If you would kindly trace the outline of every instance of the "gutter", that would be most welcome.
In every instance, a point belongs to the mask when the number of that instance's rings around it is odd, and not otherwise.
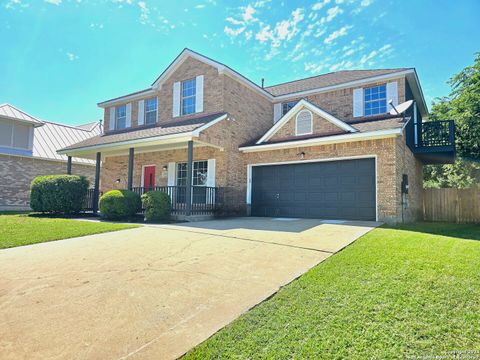
[[[361,133],[345,134],[326,137],[295,141],[291,141],[251,146],[240,147],[239,150],[246,153],[252,152],[256,152],[290,148],[294,148],[328,144],[340,142],[347,142],[367,140],[401,136],[403,133],[403,128],[397,128],[395,129],[383,130]]]

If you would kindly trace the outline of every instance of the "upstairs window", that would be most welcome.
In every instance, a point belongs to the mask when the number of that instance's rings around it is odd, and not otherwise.
[[[117,106],[116,111],[116,124],[115,129],[125,129],[126,127],[126,105],[120,105],[122,106]]]
[[[387,112],[386,86],[387,85],[379,85],[381,86],[376,86],[364,89],[364,115],[367,116],[382,114]]]
[[[157,119],[157,98],[155,97],[156,98],[147,99],[145,103],[145,124],[149,125],[154,124],[156,123]]]
[[[30,137],[30,133],[33,129],[31,125],[24,124],[6,120],[0,120],[0,147],[4,147],[31,150]]]
[[[195,103],[196,105],[196,78],[184,81],[181,84],[181,114],[184,115],[192,114],[196,112]]]
[[[284,115],[299,102],[297,101],[289,101],[291,102],[282,103],[282,116]]]

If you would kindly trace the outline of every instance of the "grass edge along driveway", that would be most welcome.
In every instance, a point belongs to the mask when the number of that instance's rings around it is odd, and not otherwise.
[[[28,216],[28,214],[0,214],[0,249],[10,248],[15,247],[82,236],[134,228],[139,226],[126,224],[118,224],[103,222],[93,222],[64,219],[41,217]]]
[[[478,273],[480,264],[480,225],[420,224],[391,227],[386,226],[373,230],[342,251],[323,262],[281,290],[273,297],[255,307],[185,355],[184,359],[225,358],[326,358],[330,359],[359,358],[393,359],[410,356],[443,355],[456,351],[470,351],[480,356],[480,277]]]

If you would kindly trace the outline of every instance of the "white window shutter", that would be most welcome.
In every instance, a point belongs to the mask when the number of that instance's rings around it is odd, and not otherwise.
[[[387,108],[387,112],[391,111],[391,106],[387,103],[391,100],[393,101],[393,105],[396,106],[398,105],[398,86],[396,81],[394,82],[390,82],[386,84],[386,90]]]
[[[173,108],[172,113],[173,117],[177,117],[180,116],[180,98],[181,86],[180,82],[175,82],[173,85]]]
[[[216,169],[215,171],[216,164],[216,160],[214,159],[208,159],[207,168],[207,180],[206,185],[210,187],[215,187],[215,175]]]
[[[115,128],[115,107],[111,107],[110,109],[109,124],[109,130],[114,130]]]
[[[126,128],[130,128],[131,126],[131,121],[132,109],[132,105],[131,103],[127,103],[126,106],[126,117],[125,126]]]
[[[353,92],[353,116],[355,117],[359,117],[364,115],[364,106],[363,93],[363,89],[361,88],[359,89],[354,89]]]
[[[201,75],[196,77],[196,97],[195,112],[200,113],[198,112],[203,112],[203,103],[204,83],[204,77],[205,76]]]
[[[167,181],[167,185],[170,186],[175,186],[175,177],[176,167],[175,162],[169,162],[168,165],[168,170],[167,177],[168,175]]]
[[[282,116],[282,104],[280,103],[276,103],[278,104],[274,104],[274,116],[273,123],[275,124]]]
[[[144,125],[145,119],[145,113],[144,115],[145,107],[144,100],[140,100],[139,99],[138,104],[137,123],[139,126]]]

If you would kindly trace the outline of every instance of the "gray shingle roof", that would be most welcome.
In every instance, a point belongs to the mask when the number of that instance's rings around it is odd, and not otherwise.
[[[90,131],[78,127],[70,126],[62,124],[45,121],[43,121],[44,125],[34,129],[33,152],[33,156],[47,159],[67,161],[67,156],[58,154],[57,151],[62,148],[79,142],[100,134],[99,126],[95,127]],[[94,164],[94,161],[80,158],[73,158],[72,160],[77,163]]]
[[[77,143],[73,145],[64,147],[60,150],[70,150],[99,145],[112,144],[125,141],[142,139],[190,132],[226,114],[227,113],[216,113],[196,118],[168,123],[146,128],[135,130],[127,129],[129,130],[114,133],[110,133],[93,137]]]
[[[410,68],[397,68],[395,69],[358,70],[346,70],[324,74],[308,78],[296,80],[267,87],[264,88],[273,95],[277,96],[299,92],[313,89],[326,87],[377,76],[389,74],[406,70]]]
[[[33,123],[37,126],[41,126],[42,122],[32,116],[17,108],[12,105],[6,103],[4,104],[0,104],[0,117],[10,118],[12,119],[16,119]]]

